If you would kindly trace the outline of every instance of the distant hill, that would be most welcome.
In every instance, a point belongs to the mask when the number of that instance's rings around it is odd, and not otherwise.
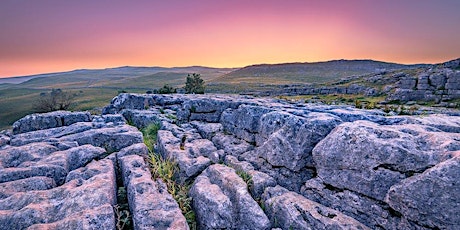
[[[277,88],[281,85],[335,82],[344,77],[353,76],[361,76],[388,71],[431,66],[429,65],[405,65],[368,60],[336,60],[327,62],[305,63],[265,64],[248,66],[240,69],[236,68],[213,68],[197,66],[168,68],[162,67],[135,67],[127,66],[123,67],[91,70],[84,69],[65,72],[44,74],[11,78],[0,79],[0,129],[6,128],[14,121],[25,115],[33,112],[33,105],[42,93],[58,88],[68,91],[75,95],[76,105],[75,110],[86,110],[96,113],[100,112],[100,108],[105,105],[115,96],[121,92],[144,93],[150,90],[157,89],[166,84],[176,87],[182,87],[185,83],[185,79],[188,73],[199,73],[206,83],[206,92],[219,93],[242,93],[272,90]],[[455,60],[445,65],[454,65],[459,62]]]
[[[413,65],[407,65],[368,60],[335,60],[326,62],[304,63],[267,64],[254,65],[248,66],[234,71],[211,81],[213,83],[247,83],[262,82],[266,84],[285,84],[308,83],[322,83],[337,80],[343,77],[373,73],[392,70],[412,68],[427,66],[423,64]]]
[[[66,72],[53,73],[11,78],[0,79],[0,84],[5,83],[10,83],[17,84],[16,87],[37,88],[75,88],[82,87],[105,86],[111,85],[113,83],[123,84],[122,83],[130,84],[135,78],[140,77],[150,76],[161,73],[177,73],[176,77],[180,77],[184,82],[187,73],[200,73],[204,79],[209,79],[217,77],[232,71],[235,69],[227,68],[213,68],[196,66],[188,67],[176,67],[172,68],[158,67],[133,67],[128,66],[124,67],[112,68],[105,69],[85,70],[85,69]],[[149,88],[149,82],[142,82],[140,86],[144,88]]]

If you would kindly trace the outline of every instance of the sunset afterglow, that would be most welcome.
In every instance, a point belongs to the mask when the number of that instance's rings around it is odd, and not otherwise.
[[[370,59],[403,63],[433,63],[446,61],[460,56],[460,33],[458,29],[460,1],[456,0],[433,1],[429,0],[381,1],[374,0],[328,1],[297,0],[233,1],[211,0],[189,1],[178,0],[166,1],[141,0],[137,1],[103,0],[99,1],[89,0],[72,1],[50,0],[1,0],[0,5],[0,77],[5,77],[81,69],[104,68],[120,66],[187,66],[196,65],[216,67],[237,67],[261,63],[310,62],[338,59]]]

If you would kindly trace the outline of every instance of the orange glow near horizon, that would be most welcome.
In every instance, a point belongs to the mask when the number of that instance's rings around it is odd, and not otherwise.
[[[117,0],[96,2],[88,0],[73,2],[54,0],[26,1],[4,0],[0,4],[0,77],[7,77],[83,69],[107,68],[121,66],[158,66],[171,67],[199,65],[213,67],[240,67],[260,63],[313,62],[340,59],[370,59],[408,64],[417,63],[437,63],[460,57],[460,32],[456,29],[460,16],[456,11],[460,8],[460,1],[453,0],[433,1],[428,0],[350,1],[302,1],[298,0],[282,1],[271,0],[263,1],[238,1],[208,0],[188,2],[177,0],[161,2],[143,0],[131,2]]]

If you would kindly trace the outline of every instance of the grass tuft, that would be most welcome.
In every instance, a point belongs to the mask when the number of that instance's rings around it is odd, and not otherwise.
[[[236,170],[236,174],[241,178],[242,178],[245,183],[247,184],[248,188],[248,189],[252,187],[253,185],[253,183],[252,176],[248,173],[244,171],[240,170]]]
[[[149,125],[143,129],[141,131],[143,135],[144,142],[150,151],[151,152],[155,151],[154,150],[154,146],[157,140],[157,134],[161,127],[160,123],[154,123]]]

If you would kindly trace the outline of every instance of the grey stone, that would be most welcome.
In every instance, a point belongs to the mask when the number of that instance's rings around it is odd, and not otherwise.
[[[438,229],[460,229],[460,216],[457,214],[460,209],[460,183],[460,155],[457,151],[457,156],[441,163],[427,170],[421,174],[406,179],[397,184],[393,185],[389,190],[385,200],[387,201],[390,206],[412,221],[426,227]]]
[[[32,131],[25,133],[14,135],[11,141],[11,145],[18,146],[25,145],[29,143],[36,142],[50,142],[51,139],[55,139],[63,137],[68,135],[80,133],[93,128],[92,123],[88,122],[78,122],[68,126],[51,128],[42,130]]]
[[[314,148],[313,157],[319,177],[327,183],[338,188],[351,190],[382,201],[390,187],[414,173],[419,173],[438,163],[445,157],[444,155],[449,146],[456,145],[452,141],[454,134],[434,132],[430,132],[422,127],[408,125],[382,126],[366,121],[359,121],[351,123],[344,123],[335,129]]]
[[[218,123],[208,123],[196,121],[192,121],[190,124],[195,128],[196,128],[202,137],[207,139],[210,140],[216,135],[216,133],[220,132],[224,129],[223,128],[222,124]]]
[[[195,177],[208,167],[211,163],[210,159],[199,154],[190,154],[190,150],[188,146],[181,149],[181,140],[173,135],[172,132],[164,130],[159,130],[157,136],[157,145],[159,153],[161,154],[163,158],[172,160],[172,161],[176,162],[179,168],[178,177],[181,182],[184,182]]]
[[[386,204],[382,202],[349,190],[337,188],[323,182],[320,178],[316,177],[307,181],[301,189],[301,194],[308,199],[319,203],[325,206],[341,212],[346,215],[351,217],[364,224],[372,229],[412,229],[417,227],[421,227],[410,223],[406,220],[397,212],[392,209]]]
[[[129,206],[133,217],[133,221],[134,229],[189,229],[187,222],[178,205],[171,195],[167,191],[167,186],[160,180],[152,180],[152,178],[148,168],[141,156],[134,155],[130,155],[119,158],[118,159],[121,169],[124,185],[127,190]]]
[[[128,146],[122,149],[117,153],[117,157],[121,158],[121,157],[129,155],[137,155],[145,157],[148,156],[149,152],[148,148],[147,147],[144,143],[139,143]]]
[[[278,186],[267,188],[263,195],[264,205],[269,216],[273,227],[280,227],[283,229],[362,229],[370,229],[354,219],[339,212],[307,199],[300,195]]]
[[[144,109],[149,106],[154,104],[153,99],[151,95],[145,95],[133,94],[123,93],[113,98],[109,106],[105,107],[102,112],[102,114],[114,114],[124,109],[133,109],[140,110]]]
[[[23,192],[35,190],[45,190],[50,189],[56,187],[55,181],[51,178],[47,177],[42,177],[38,176],[40,177],[32,177],[13,181],[2,183],[0,185],[0,199],[3,199],[15,194],[15,193],[19,192]]]
[[[3,146],[10,144],[10,139],[11,139],[10,137],[3,134],[0,134],[0,149]]]
[[[237,109],[228,109],[222,113],[221,122],[225,131],[234,135],[239,138],[251,143],[255,143],[255,134],[258,132],[259,128],[260,119],[262,115],[271,111],[272,110],[265,107],[248,105],[242,105]]]
[[[314,113],[307,114],[307,117],[300,117],[290,114],[282,112],[272,112],[262,116],[261,121],[260,134],[257,143],[260,146],[255,151],[271,165],[277,167],[285,167],[293,171],[298,171],[307,166],[312,167],[314,166],[311,155],[311,151],[316,144],[323,138],[336,126],[342,122],[334,116],[328,114]]]
[[[239,156],[243,153],[253,149],[254,147],[255,146],[251,145],[245,141],[234,137],[234,136],[230,135],[226,135],[223,133],[216,133],[212,139],[212,141],[217,148],[220,149],[224,150],[225,153],[228,154],[235,156]]]
[[[128,122],[128,123],[140,129],[144,128],[151,124],[158,123],[160,122],[160,118],[158,112],[153,111],[149,110],[141,110],[125,109],[120,112],[123,116]]]
[[[79,122],[87,122],[91,121],[91,116],[89,112],[78,112],[58,111],[53,112],[40,114],[32,114],[20,119],[13,124],[13,133],[16,134],[39,130],[71,125],[71,124]]]
[[[32,229],[53,228],[55,227],[68,226],[98,229],[115,229],[115,216],[113,212],[112,205],[116,205],[115,177],[114,166],[110,160],[102,160],[100,161],[94,161],[85,167],[71,172],[77,179],[69,181],[61,186],[47,190],[37,191],[18,192],[4,199],[0,200],[0,226],[5,229],[23,229],[32,226]],[[87,174],[88,171],[92,171],[90,175]]]
[[[138,143],[143,143],[142,133],[140,132],[134,127],[127,125],[120,126],[107,128],[93,129],[89,130],[76,134],[69,135],[63,137],[59,139],[62,141],[75,141],[82,145],[86,144],[90,144],[94,146],[105,148],[107,152],[113,152],[118,151],[133,144]]]
[[[269,220],[256,202],[251,197],[247,188],[247,184],[236,174],[234,169],[218,164],[216,164],[209,167],[196,179],[190,191],[193,207],[196,212],[198,224],[201,229],[231,228],[236,229],[269,229],[270,225]]]

